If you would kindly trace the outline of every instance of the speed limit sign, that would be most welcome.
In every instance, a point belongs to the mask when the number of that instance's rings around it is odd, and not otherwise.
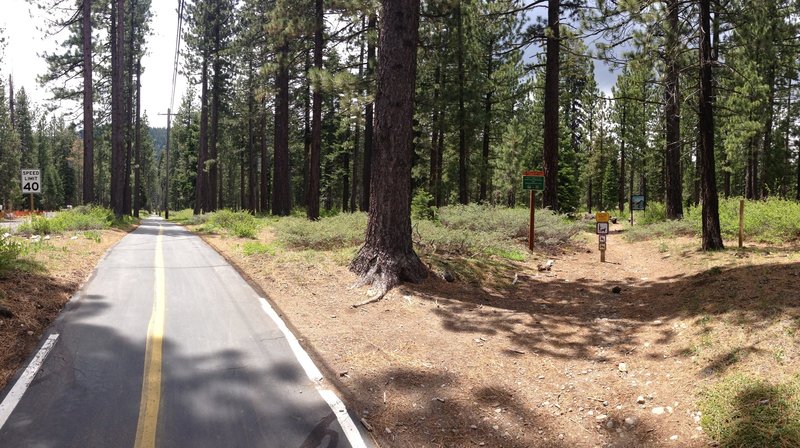
[[[21,170],[21,188],[23,194],[41,194],[41,171],[37,169],[27,169],[25,170]]]

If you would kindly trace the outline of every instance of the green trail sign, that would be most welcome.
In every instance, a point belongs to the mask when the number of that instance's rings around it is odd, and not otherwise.
[[[527,171],[523,173],[523,190],[543,191],[545,183],[544,171]]]

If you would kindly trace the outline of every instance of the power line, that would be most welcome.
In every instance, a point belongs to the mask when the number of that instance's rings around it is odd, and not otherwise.
[[[172,81],[172,89],[170,103],[170,111],[174,106],[174,102],[178,70],[179,65],[180,49],[182,34],[183,15],[184,5],[184,0],[178,0],[179,3],[178,8],[178,18],[175,44],[174,67]]]

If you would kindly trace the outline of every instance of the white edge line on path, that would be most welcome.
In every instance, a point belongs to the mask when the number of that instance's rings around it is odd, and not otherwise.
[[[35,377],[48,354],[54,346],[59,336],[58,334],[51,334],[34,357],[8,394],[0,405],[0,430],[4,426],[13,411],[20,401]]]
[[[324,377],[299,342],[267,300],[260,297],[259,300],[264,311],[275,323],[281,331],[289,344],[291,349],[308,376],[315,384],[317,391],[323,399],[329,406],[336,416],[348,440],[353,448],[366,448],[366,445],[358,429],[348,413],[344,404],[333,391],[322,388],[321,383]]]

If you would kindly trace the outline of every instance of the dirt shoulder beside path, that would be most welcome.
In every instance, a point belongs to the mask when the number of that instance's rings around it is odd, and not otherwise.
[[[1,390],[38,344],[43,333],[69,300],[79,289],[107,250],[128,233],[120,230],[104,230],[55,235],[31,244],[29,253],[20,260],[19,269],[0,273],[0,306],[5,310],[0,317],[0,388]]]
[[[781,363],[777,363],[774,342],[800,322],[796,291],[800,255],[791,248],[752,248],[743,252],[699,253],[691,238],[629,243],[612,233],[606,263],[600,264],[594,235],[582,235],[584,246],[553,256],[556,264],[550,272],[537,272],[534,262],[511,264],[483,286],[431,277],[420,285],[402,285],[377,304],[355,309],[350,306],[368,296],[366,288],[349,289],[356,279],[345,266],[348,253],[279,250],[256,253],[244,249],[250,240],[208,235],[203,238],[234,263],[274,301],[342,391],[352,409],[370,423],[383,447],[539,447],[606,446],[625,447],[662,446],[703,447],[710,443],[699,424],[698,401],[702,390],[732,370],[761,373],[766,369],[773,380],[790,376],[800,368],[798,344],[780,346]],[[258,237],[264,243],[274,240],[269,228]]]

